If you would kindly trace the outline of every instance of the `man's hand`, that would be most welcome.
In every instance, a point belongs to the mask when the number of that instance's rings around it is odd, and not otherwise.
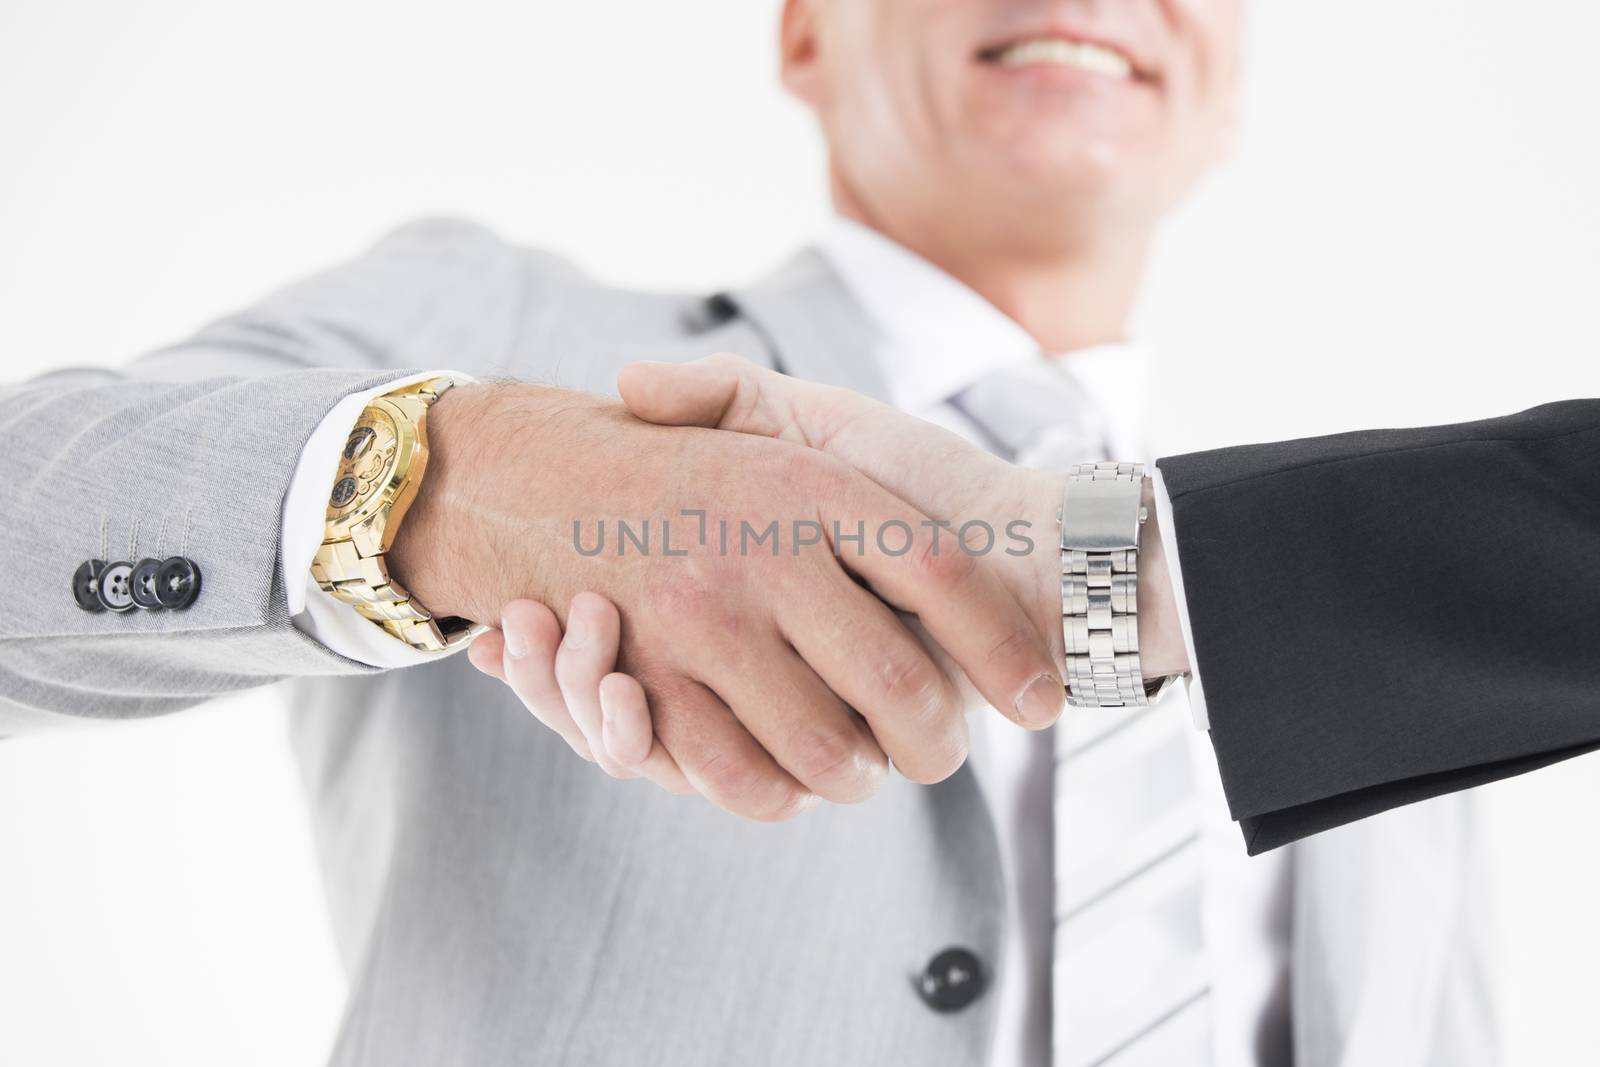
[[[931,550],[930,518],[842,461],[797,443],[695,429],[650,427],[604,399],[533,385],[459,386],[436,402],[429,416],[430,461],[422,491],[389,553],[393,576],[436,614],[463,616],[554,643],[562,620],[502,620],[502,607],[525,598],[558,605],[589,589],[618,606],[623,669],[640,683],[654,713],[654,741],[642,766],[667,781],[673,773],[730,811],[756,818],[786,818],[815,796],[838,801],[860,800],[877,790],[889,759],[913,781],[937,781],[955,770],[966,755],[966,727],[955,685],[894,612],[912,613],[990,702],[1027,726],[1047,726],[1061,710],[1060,670],[1028,613],[992,568],[964,552]],[[824,535],[818,544],[784,543],[778,552],[722,550],[717,530],[766,527],[808,522]],[[922,535],[905,555],[882,551],[871,535],[847,547],[834,542],[837,531],[878,530],[894,523]],[[603,715],[596,701],[567,709],[591,755],[620,771],[603,746]],[[650,552],[616,541],[617,520],[654,526]],[[579,534],[590,549],[601,523],[614,535],[598,555],[578,551]],[[661,521],[672,521],[674,556],[661,543]],[[703,510],[703,528],[684,514]]]
[[[622,369],[618,388],[631,413],[656,424],[724,429],[794,442],[838,458],[921,511],[950,519],[956,529],[965,521],[982,522],[999,537],[1017,519],[1026,522],[1033,550],[1014,554],[1001,539],[986,553],[1050,643],[1057,664],[1062,662],[1059,520],[1064,474],[1029,470],[1008,464],[949,431],[852,391],[793,379],[733,355],[720,354],[686,364],[638,362]],[[1145,486],[1148,519],[1142,536],[1138,593],[1140,659],[1146,678],[1182,674],[1190,669],[1149,485]]]

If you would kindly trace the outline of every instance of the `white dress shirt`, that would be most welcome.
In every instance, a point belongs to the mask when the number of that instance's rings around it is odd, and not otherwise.
[[[322,541],[327,503],[344,445],[369,400],[398,388],[443,375],[461,384],[475,380],[458,372],[443,370],[415,374],[345,397],[328,412],[307,441],[285,495],[280,535],[280,556],[289,616],[295,626],[334,652],[372,666],[390,668],[421,664],[441,654],[426,652],[393,637],[345,603],[322,590],[311,576],[310,566]]]
[[[878,233],[838,218],[825,230],[818,247],[882,333],[876,361],[896,407],[977,440],[978,430],[947,399],[997,368],[1040,358],[1040,346],[1024,329],[959,281]],[[1051,760],[1035,749],[1050,744],[1050,734],[1025,731],[989,708],[974,715],[973,764],[993,815],[1009,894],[992,1067],[1045,1067],[1050,1057],[1049,984],[1053,922],[1053,871],[1036,857],[1047,856],[1052,807]],[[1207,855],[1202,893],[1206,943],[1213,967],[1214,1063],[1230,1066],[1254,1063],[1254,1037],[1271,1010],[1284,1010],[1277,998],[1288,961],[1283,916],[1289,874],[1284,850],[1249,859],[1227,811],[1208,739],[1197,729],[1194,749]],[[437,370],[402,378],[346,398],[332,409],[308,440],[286,494],[280,542],[288,605],[294,625],[337,653],[376,667],[404,667],[438,657],[393,638],[316,585],[308,569],[322,537],[326,500],[345,440],[371,397],[443,373],[462,383],[473,379],[457,372]],[[1119,459],[1143,458],[1148,356],[1134,345],[1106,345],[1061,356],[1107,420],[1108,444]],[[1158,518],[1191,665],[1194,657],[1166,489],[1153,466]],[[1198,676],[1188,681],[1188,700],[1197,725],[1207,724]]]
[[[1000,367],[1039,360],[1041,347],[1023,328],[953,277],[868,228],[839,218],[823,234],[820,249],[877,326],[883,340],[874,355],[894,406],[979,441],[980,432],[948,399]],[[989,1062],[995,1067],[1047,1065],[1050,1057],[1049,990],[1054,895],[1050,865],[1033,859],[1050,855],[1053,745],[1049,734],[1024,731],[990,708],[973,714],[973,763],[995,821],[1011,906],[1005,926],[997,1027]],[[1270,1012],[1284,1010],[1278,999],[1288,959],[1283,910],[1288,891],[1288,866],[1284,850],[1249,858],[1227,808],[1207,734],[1197,729],[1193,747],[1205,845],[1201,919],[1213,976],[1213,1062],[1230,1067],[1254,1063],[1255,1036]],[[1144,350],[1120,343],[1078,351],[1060,357],[1105,418],[1109,446],[1117,459],[1146,459],[1145,431],[1150,367]],[[1156,472],[1157,516],[1173,578],[1191,665],[1195,661],[1184,604],[1169,500]],[[1190,679],[1187,693],[1197,724],[1205,724],[1198,679]]]

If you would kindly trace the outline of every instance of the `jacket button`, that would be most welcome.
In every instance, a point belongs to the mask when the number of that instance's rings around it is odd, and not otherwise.
[[[133,600],[138,607],[148,610],[159,610],[163,607],[156,594],[156,585],[158,572],[163,564],[162,560],[151,558],[143,558],[135,565],[130,577],[130,581]]]
[[[73,575],[72,584],[73,596],[78,606],[84,611],[96,613],[103,611],[105,606],[100,602],[98,591],[98,579],[105,566],[105,560],[92,559],[81,563]]]
[[[106,565],[99,575],[96,586],[100,602],[106,609],[116,612],[125,612],[134,609],[131,581],[133,564],[125,561],[116,561]]]
[[[940,952],[929,961],[918,980],[918,992],[925,1003],[934,1011],[945,1013],[958,1011],[968,1006],[982,994],[985,984],[981,961],[972,951],[961,947],[951,947]]]
[[[156,575],[155,587],[158,600],[163,607],[173,610],[181,610],[191,605],[199,594],[201,583],[201,571],[193,561],[183,556],[172,556],[163,561]]]

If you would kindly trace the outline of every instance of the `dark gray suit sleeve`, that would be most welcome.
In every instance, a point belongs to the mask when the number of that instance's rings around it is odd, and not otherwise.
[[[429,221],[400,228],[359,259],[283,290],[247,310],[212,323],[186,341],[116,369],[66,370],[0,389],[0,443],[6,477],[0,483],[0,557],[6,565],[7,605],[0,612],[0,737],[69,717],[110,718],[157,714],[290,675],[371,670],[336,655],[295,629],[287,615],[285,585],[304,576],[279,574],[281,507],[302,448],[321,419],[340,398],[418,367],[493,367],[512,341],[522,285],[514,251],[475,225]],[[179,554],[191,557],[202,570],[201,594],[188,610],[90,614],[78,608],[71,594],[71,576],[82,560]]]
[[[1554,403],[1504,418],[1441,427],[1372,431],[1165,458],[1158,462],[1168,488],[1199,673],[1204,681],[1213,742],[1230,808],[1253,854],[1403,804],[1525,772],[1600,747],[1600,400]]]

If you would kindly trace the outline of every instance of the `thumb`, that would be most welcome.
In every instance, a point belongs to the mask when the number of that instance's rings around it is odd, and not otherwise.
[[[865,412],[886,406],[846,390],[798,380],[733,354],[721,353],[683,364],[636,362],[625,366],[619,374],[619,392],[630,411],[639,418],[656,424],[714,428],[779,439],[824,450],[849,463],[848,448],[837,447],[837,429]]]
[[[734,363],[744,363],[738,357],[718,355],[683,364],[639,360],[623,367],[618,378],[619,393],[631,413],[644,421],[665,425],[721,428],[739,392],[741,371]]]

